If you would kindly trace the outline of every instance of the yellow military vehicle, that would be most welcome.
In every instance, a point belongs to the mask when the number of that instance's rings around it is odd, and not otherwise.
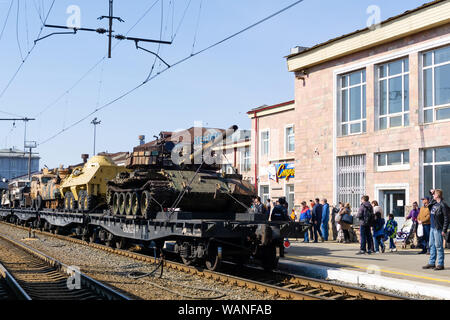
[[[79,210],[85,212],[91,212],[95,209],[100,209],[106,206],[106,202],[107,182],[115,178],[119,173],[130,171],[123,167],[117,166],[108,156],[94,156],[85,163],[83,167],[78,167],[74,168],[70,176],[66,178],[59,188],[64,198],[64,208],[69,211],[74,211]]]
[[[32,207],[38,210],[45,208],[58,209],[63,207],[64,203],[62,195],[59,189],[61,183],[70,173],[70,169],[65,169],[61,166],[60,168],[53,170],[49,170],[48,168],[44,168],[41,173],[33,175],[31,181],[31,189],[30,193],[32,201]]]

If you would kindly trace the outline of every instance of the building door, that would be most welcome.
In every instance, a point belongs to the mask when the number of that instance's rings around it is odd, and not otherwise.
[[[393,213],[394,217],[398,224],[398,231],[404,223],[405,221],[406,192],[405,190],[381,190],[380,193],[381,197],[380,198],[380,206],[382,206],[385,214],[385,218],[387,222],[389,213]]]

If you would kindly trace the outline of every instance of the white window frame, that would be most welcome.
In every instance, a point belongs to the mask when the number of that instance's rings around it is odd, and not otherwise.
[[[367,69],[365,66],[364,68],[358,69],[342,74],[338,75],[338,128],[339,136],[349,136],[363,134],[367,132]],[[342,92],[346,89],[348,92],[347,107],[348,118],[350,118],[350,90],[357,87],[361,87],[361,118],[357,120],[350,121],[342,121],[342,112],[343,108],[342,103]],[[361,82],[355,85],[350,85],[350,75],[357,72],[361,72]],[[359,123],[361,128],[360,132],[356,132],[352,133],[350,131],[351,125]],[[342,88],[342,80],[345,76],[347,79],[347,86]],[[343,125],[347,125],[347,133],[343,135],[343,131],[342,129]],[[363,88],[365,89],[366,93],[363,96]],[[362,80],[364,74],[365,81]],[[364,101],[364,96],[366,96],[366,101]]]
[[[295,151],[295,128],[293,124],[288,124],[290,125],[286,125],[284,130],[285,136],[285,149],[284,147],[285,154],[290,153],[294,153]],[[289,150],[289,138],[292,136],[294,140],[294,148],[293,150]],[[291,127],[293,131],[292,134],[288,135],[287,133],[288,129],[291,129]]]
[[[244,147],[242,151],[240,153],[240,172],[242,173],[246,173],[251,171],[251,148],[249,147]],[[248,170],[244,170],[246,169],[246,161],[248,161]],[[246,158],[245,154],[247,150],[248,151],[248,155]]]
[[[410,122],[409,113],[410,115],[410,101],[407,112],[405,109],[405,77],[408,76],[408,83],[410,79],[409,57],[407,56],[400,59],[393,60],[385,62],[376,66],[377,82],[377,115],[376,128],[379,130],[385,130],[393,128],[400,128],[409,126]],[[401,77],[402,81],[402,111],[395,113],[389,113],[390,106],[389,103],[389,80],[399,77]],[[386,80],[386,88],[388,97],[386,97],[387,103],[386,107],[387,109],[387,114],[381,116],[381,107],[382,101],[381,92],[381,82]],[[389,75],[389,64],[397,61],[402,61],[402,72],[398,74],[393,75]],[[393,127],[390,125],[391,121],[391,118],[397,117],[401,115],[402,121],[402,126]],[[387,127],[382,129],[380,124],[382,118],[387,118]],[[385,76],[381,78],[381,67],[385,67]],[[405,116],[408,115],[408,125],[405,125]],[[405,61],[407,59],[408,71],[405,71]],[[407,94],[410,95],[410,87]]]
[[[268,157],[270,153],[270,130],[268,129],[264,129],[266,130],[261,130],[260,135],[260,153],[259,151],[260,157],[266,156]],[[267,143],[267,153],[263,153],[263,146],[266,141]],[[267,140],[263,140],[263,134],[266,133],[267,133]]]
[[[376,153],[375,156],[375,165],[377,169],[377,172],[395,171],[410,170],[410,151],[408,150],[399,150],[397,151],[393,151]],[[388,165],[387,156],[391,153],[401,153],[401,164],[399,165]],[[385,162],[386,164],[382,166],[379,165],[379,157],[381,156],[385,156]],[[408,152],[409,154],[409,158],[408,163],[404,163],[404,152]]]
[[[420,57],[421,69],[421,77],[422,113],[423,124],[429,124],[433,123],[446,122],[450,121],[450,118],[440,120],[436,120],[436,114],[438,110],[443,109],[450,108],[450,103],[442,105],[436,106],[435,86],[435,69],[438,67],[450,64],[450,60],[439,64],[435,64],[435,51],[444,48],[449,47],[447,44],[446,46],[438,47],[432,49],[421,53]],[[428,69],[432,69],[432,106],[427,108],[425,105],[425,70],[430,70]],[[431,122],[425,122],[425,111],[432,110],[433,117]],[[425,54],[432,53],[432,61],[430,66],[425,66]]]
[[[422,183],[423,189],[425,186],[425,167],[428,166],[432,166],[432,177],[433,181],[432,184],[434,189],[436,185],[436,166],[439,165],[450,165],[450,161],[438,162],[436,162],[436,149],[449,148],[450,148],[450,146],[441,146],[443,147],[438,147],[422,149],[422,157],[423,161],[422,162],[422,166],[421,171],[422,169],[422,175],[423,179]],[[425,151],[427,151],[428,150],[432,150],[432,162],[424,162],[426,161],[425,156]],[[428,193],[427,190],[424,190],[425,193]]]
[[[295,184],[290,181],[288,182],[285,181],[284,188],[285,198],[288,203],[289,203],[289,195],[292,195],[293,197],[292,208],[288,208],[290,209],[288,213],[290,217],[292,209],[295,207]],[[289,187],[292,187],[293,189],[292,193],[289,192]]]
[[[265,183],[259,185],[259,197],[261,198],[261,202],[264,204],[266,203],[266,199],[270,199],[270,185]],[[267,187],[268,191],[268,193],[264,193],[262,192],[262,188],[264,188]],[[264,196],[267,195],[267,197],[265,200]]]

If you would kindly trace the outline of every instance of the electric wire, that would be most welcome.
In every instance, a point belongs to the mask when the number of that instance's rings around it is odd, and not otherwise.
[[[3,25],[2,30],[0,34],[0,42],[3,36],[4,32],[4,31],[6,27],[11,11],[13,6],[14,0],[11,0],[11,1],[6,17],[5,21]]]
[[[20,0],[17,0],[17,10],[16,27],[16,37],[18,48],[22,62],[23,62],[23,56],[19,39],[19,20],[20,4]]]
[[[30,47],[29,44],[29,36],[28,19],[28,13],[27,2],[26,0],[24,1],[25,11],[25,26],[26,30],[27,44],[27,49],[28,51]]]
[[[152,74],[157,61],[158,61],[157,55],[158,56],[159,56],[161,45],[161,43],[158,43],[158,46],[156,54],[154,58],[154,61],[148,76],[147,78],[151,77]],[[160,26],[160,42],[162,39],[163,26],[164,12],[164,1],[162,1],[161,4],[161,16],[160,21],[161,19]]]
[[[187,12],[189,8],[192,1],[193,0],[189,0],[189,1],[184,11],[181,19],[180,22],[177,27],[175,33],[172,38],[171,41],[173,42],[175,39],[178,33],[183,22]]]
[[[197,40],[198,30],[200,22],[202,8],[203,0],[200,0],[199,10],[197,20],[195,31],[194,38],[192,46],[192,50],[191,54],[194,53],[196,41]]]
[[[36,46],[36,42],[34,44],[28,52],[19,66],[16,71],[8,82],[4,89],[1,91],[0,95],[0,99],[1,99],[19,73],[23,66],[26,62]],[[45,24],[48,18],[56,0],[53,0],[45,18],[44,22],[41,27],[38,35],[37,38],[39,38],[45,26]]]
[[[89,69],[77,80],[73,84],[73,85],[63,92],[54,100],[39,111],[34,117],[36,118],[40,116],[51,108],[55,105],[67,94],[75,88],[94,70],[100,65],[100,63],[104,62],[107,56],[105,55],[100,59]],[[133,26],[129,29],[125,35],[128,35],[148,14],[151,10],[160,0],[156,0],[143,14]],[[112,51],[122,42],[119,41],[113,46]]]
[[[44,23],[41,13],[39,8],[37,7],[36,2],[37,1],[33,0],[33,3],[38,15],[41,22],[42,23]]]
[[[171,67],[166,68],[149,78],[148,78],[143,82],[123,93],[121,95],[106,103],[100,107],[96,108],[88,114],[70,125],[70,126],[54,134],[48,138],[39,143],[38,145],[44,144],[52,140],[61,134],[69,130],[93,115],[99,111],[104,109],[108,107],[116,102],[121,100],[125,97],[129,95],[160,75],[170,69],[188,60],[213,48],[243,33],[278,15],[303,2],[305,0],[298,0],[293,3],[274,13],[262,19],[239,31],[234,33],[227,37],[210,45],[201,50],[182,59],[171,65]]]

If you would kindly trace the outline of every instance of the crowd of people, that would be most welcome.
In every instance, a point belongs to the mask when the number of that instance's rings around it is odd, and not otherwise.
[[[414,202],[406,219],[413,222],[411,233],[416,235],[418,239],[419,254],[426,254],[430,256],[427,264],[422,268],[427,269],[444,270],[444,241],[450,239],[445,239],[450,221],[450,209],[443,196],[443,191],[439,189],[430,190],[430,196],[426,196],[421,199],[422,205],[419,209],[419,203]],[[283,197],[273,203],[268,199],[263,204],[260,197],[256,197],[251,208],[250,212],[266,215],[269,221],[284,220],[290,220],[304,222],[312,225],[309,232],[305,232],[303,243],[307,243],[311,241],[315,243],[328,241],[329,235],[330,207],[326,198],[310,200],[308,205],[306,201],[301,202],[301,207],[297,215],[294,208],[289,216],[288,211],[288,203]],[[376,200],[369,202],[369,196],[365,195],[361,199],[361,204],[355,218],[359,220],[360,242],[360,249],[356,254],[377,254],[385,252],[388,240],[390,252],[397,252],[396,241],[398,225],[393,213],[389,213],[385,222],[383,209]],[[342,233],[343,243],[350,243],[353,221],[351,204],[339,202],[339,206],[331,208],[332,220],[339,237]]]
[[[423,268],[425,269],[444,270],[444,240],[447,235],[450,219],[450,210],[448,205],[444,200],[443,195],[443,191],[439,189],[430,190],[431,197],[427,196],[421,199],[423,205],[420,209],[417,202],[413,202],[413,207],[406,219],[411,219],[413,222],[412,234],[416,234],[419,239],[419,246],[422,250],[417,254],[426,254],[430,255],[428,263]],[[384,225],[383,212],[377,201],[373,201],[369,204],[369,197],[364,195],[361,199],[361,204],[357,216],[361,223],[360,228],[360,251],[356,254],[370,254],[373,252],[377,253],[386,251],[384,242],[389,239],[389,248],[391,252],[397,251],[395,241],[398,226],[393,214],[388,215],[388,221]]]

